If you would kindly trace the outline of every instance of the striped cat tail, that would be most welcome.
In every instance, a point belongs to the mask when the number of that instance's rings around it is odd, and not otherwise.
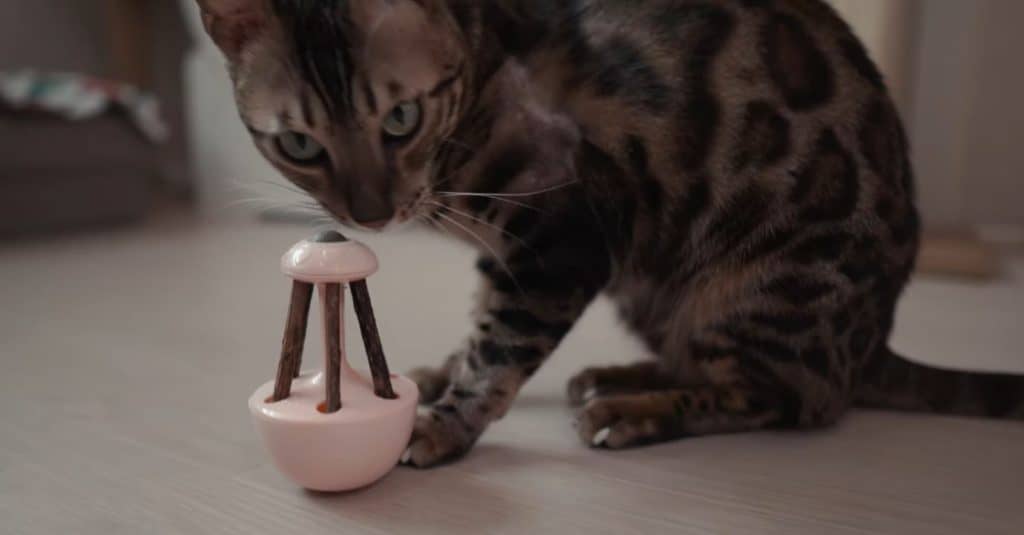
[[[860,407],[929,412],[982,417],[1024,419],[1024,376],[1007,374],[964,372],[926,366],[909,361],[887,348],[865,368],[855,404]]]

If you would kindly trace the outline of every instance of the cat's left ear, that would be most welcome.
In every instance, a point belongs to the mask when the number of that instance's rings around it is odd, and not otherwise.
[[[207,32],[225,55],[232,59],[236,57],[252,39],[264,31],[268,20],[264,0],[197,0],[202,14],[202,21]]]

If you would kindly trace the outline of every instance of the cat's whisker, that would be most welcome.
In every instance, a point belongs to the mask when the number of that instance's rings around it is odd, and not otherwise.
[[[258,184],[267,185],[293,193],[304,197],[308,196],[308,193],[290,184],[269,180],[258,180],[257,182]]]
[[[308,193],[302,191],[289,184],[270,180],[243,181],[236,178],[227,180],[232,191],[245,194],[249,196],[226,202],[222,208],[226,210],[238,207],[251,207],[259,211],[278,210],[285,210],[299,213],[304,216],[315,216],[322,215],[323,211],[322,207],[310,201]],[[277,192],[284,192],[284,195],[273,195]],[[270,186],[274,191],[268,191],[269,188],[263,186]]]
[[[274,209],[291,209],[306,208],[292,201],[276,200],[259,197],[253,197],[251,198],[245,198],[227,202],[222,207],[222,209],[230,209],[238,207],[252,207],[263,210]]]
[[[292,212],[301,216],[306,216],[318,219],[330,219],[325,217],[323,209],[315,205],[291,200],[277,200],[256,197],[252,198],[240,199],[225,204],[224,209],[229,209],[234,207],[243,206],[252,207],[260,211],[287,211]]]
[[[520,293],[525,294],[525,292],[517,279],[511,270],[494,248],[475,232],[460,223],[453,218],[441,212],[437,212],[437,215],[462,230],[480,243],[485,249],[491,253],[493,259],[499,264],[509,277]]]
[[[484,193],[473,193],[451,192],[437,191],[437,195],[444,197],[456,198],[461,197],[474,197],[485,198],[513,205],[534,211],[539,213],[546,214],[546,212],[541,209],[526,203],[507,198],[497,197],[493,195]]]
[[[243,206],[255,206],[262,207],[271,201],[264,198],[258,198],[254,197],[250,198],[235,199],[224,204],[223,208],[228,209]]]
[[[416,220],[424,223],[428,226],[442,231],[451,238],[451,235],[449,231],[428,216],[423,214],[417,214],[415,217]]]
[[[536,253],[525,240],[509,231],[494,224],[473,215],[435,201],[425,201],[429,204],[466,218],[495,230],[502,234],[515,240],[522,246],[536,255]]]
[[[239,190],[251,190],[255,189],[255,186],[264,185],[271,186],[276,188],[303,195],[304,196],[308,194],[289,184],[267,179],[261,179],[253,181],[247,180],[243,180],[235,177],[233,178],[229,178],[228,183],[232,187]]]
[[[470,193],[473,195],[486,195],[495,198],[521,198],[534,196],[561,190],[579,183],[579,180],[572,180],[566,182],[531,192],[513,193]],[[443,192],[446,194],[463,194],[459,192]]]
[[[425,215],[420,215],[421,218],[431,227],[444,233],[448,237],[453,240],[461,242],[459,238],[452,233],[452,231],[442,224],[429,216]]]

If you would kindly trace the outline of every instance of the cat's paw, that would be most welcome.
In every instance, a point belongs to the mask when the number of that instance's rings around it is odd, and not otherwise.
[[[598,387],[597,374],[594,369],[586,369],[572,377],[567,385],[567,393],[570,405],[573,407],[580,407],[596,397],[598,392]]]
[[[408,446],[400,460],[401,464],[419,468],[429,468],[460,457],[470,449],[474,440],[465,433],[452,427],[454,423],[441,412],[434,408],[421,408],[417,415],[412,436]]]
[[[442,368],[422,367],[413,370],[407,373],[407,377],[416,383],[418,387],[420,395],[420,405],[428,405],[434,403],[442,396],[449,386],[450,382],[447,369]]]
[[[652,415],[645,415],[635,407],[637,400],[627,398],[594,398],[587,402],[579,411],[575,425],[580,438],[587,446],[595,448],[622,449],[657,441],[662,432],[660,421]]]

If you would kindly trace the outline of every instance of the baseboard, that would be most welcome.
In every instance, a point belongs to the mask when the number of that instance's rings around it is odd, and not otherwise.
[[[998,247],[984,240],[975,232],[964,231],[952,232],[925,232],[917,266],[918,274],[973,280],[975,281],[992,280],[997,278],[1002,274],[1001,253]]]

